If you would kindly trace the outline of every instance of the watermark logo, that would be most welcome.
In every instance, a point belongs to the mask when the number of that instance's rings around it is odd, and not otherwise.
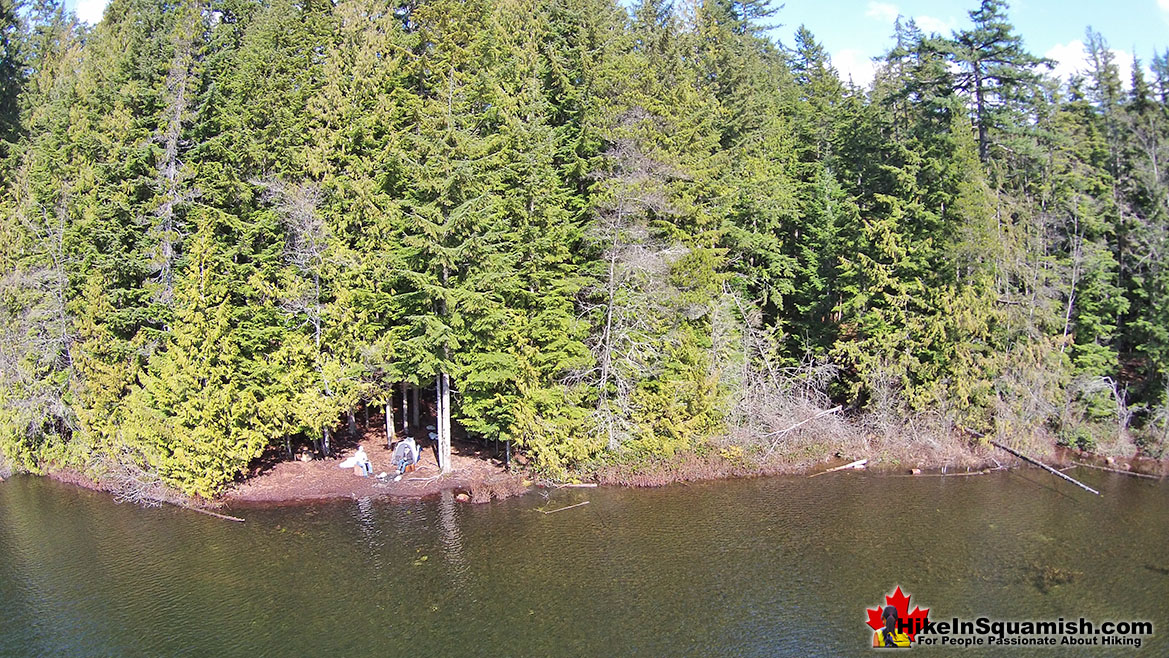
[[[924,609],[917,606],[910,613],[909,606],[911,597],[898,585],[893,593],[885,596],[885,605],[866,610],[868,618],[867,623],[868,627],[873,630],[872,646],[876,648],[909,648],[915,640],[917,635],[928,623],[929,608]]]
[[[872,647],[883,649],[908,648],[918,645],[959,648],[979,646],[1004,647],[1038,646],[1125,647],[1140,648],[1145,640],[1155,632],[1153,622],[1145,620],[1106,620],[1097,622],[1081,617],[1072,618],[1003,620],[981,616],[974,618],[952,617],[939,619],[930,617],[930,609],[917,606],[910,610],[910,596],[898,585],[892,593],[885,596],[885,604],[866,609],[868,627],[872,632]]]

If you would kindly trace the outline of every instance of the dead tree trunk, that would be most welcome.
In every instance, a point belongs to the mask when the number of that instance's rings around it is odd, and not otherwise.
[[[443,442],[441,447],[444,457],[444,473],[452,471],[451,458],[451,444],[452,438],[451,426],[450,379],[448,374],[442,373],[443,389],[443,417],[442,421],[443,431]]]
[[[1073,270],[1068,295],[1063,333],[1060,349],[1062,354],[1066,349],[1071,328],[1071,322],[1081,266],[1083,237],[1079,230],[1077,217],[1075,221],[1075,244],[1073,254]]]
[[[188,193],[182,191],[183,184],[180,180],[181,157],[184,145],[182,138],[183,127],[189,108],[189,88],[195,76],[196,53],[195,38],[200,31],[201,12],[188,13],[188,22],[176,32],[173,57],[167,73],[165,98],[167,103],[163,130],[154,138],[162,144],[163,152],[157,166],[156,189],[162,200],[155,212],[157,223],[150,229],[156,242],[153,263],[160,286],[155,298],[169,305],[173,298],[174,276],[180,232],[176,216],[176,207],[188,199]]]
[[[402,415],[402,430],[404,434],[408,435],[410,430],[408,423],[408,409],[407,386],[406,382],[401,382],[400,387],[401,393]]]
[[[413,427],[417,428],[420,424],[419,420],[420,410],[420,392],[418,386],[411,386],[412,394],[411,421]]]
[[[321,449],[320,451],[323,458],[327,458],[331,456],[330,434],[331,435],[329,428],[322,429]]]
[[[441,373],[436,379],[436,421],[437,443],[437,456],[441,472],[445,474],[451,471],[450,459],[451,445],[450,435],[449,392],[449,376],[445,373]]]
[[[599,386],[598,411],[608,415],[608,382],[612,358],[612,347],[611,343],[612,327],[612,317],[614,312],[615,278],[614,274],[615,264],[615,254],[610,259],[608,283],[608,302],[606,306],[606,320],[604,332],[602,338],[602,357],[600,382]],[[607,448],[612,451],[617,449],[618,443],[611,419],[607,419],[606,425],[607,441]]]
[[[1045,470],[1052,474],[1069,482],[1096,495],[1102,495],[1100,492],[1074,479],[1058,470],[1020,453],[997,442],[993,441],[988,441],[991,445],[1007,452],[1026,462]]]
[[[395,440],[393,425],[393,415],[392,394],[385,404],[385,422],[387,438],[387,447],[392,448]]]

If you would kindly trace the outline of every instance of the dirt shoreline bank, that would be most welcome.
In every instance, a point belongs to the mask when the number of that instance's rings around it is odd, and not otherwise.
[[[374,466],[374,473],[388,472],[388,478],[359,477],[350,469],[340,469],[337,465],[356,450],[356,443],[345,448],[332,458],[307,461],[278,461],[265,465],[213,501],[159,501],[167,503],[211,509],[243,509],[257,507],[292,506],[347,499],[421,499],[440,495],[444,491],[454,491],[461,501],[480,503],[522,495],[539,486],[554,487],[558,484],[550,482],[532,483],[527,473],[508,471],[472,444],[456,445],[452,460],[453,472],[441,476],[432,450],[425,450],[418,468],[394,483],[389,452],[383,441],[370,439],[361,441]],[[713,451],[703,455],[692,453],[667,459],[595,466],[578,473],[575,481],[606,486],[645,488],[718,480],[780,476],[812,476],[860,459],[870,459],[865,470],[884,476],[924,477],[974,475],[991,470],[1026,467],[1021,461],[985,446],[973,446],[956,459],[952,453],[944,460],[919,459],[910,464],[876,455],[838,454],[792,461],[779,457],[766,463]],[[1146,474],[1163,480],[1169,476],[1169,461],[1135,457],[1121,460],[1055,447],[1038,458],[1057,468],[1076,467],[1077,462],[1116,471]],[[114,488],[69,468],[46,473],[51,479],[76,486],[117,495]]]

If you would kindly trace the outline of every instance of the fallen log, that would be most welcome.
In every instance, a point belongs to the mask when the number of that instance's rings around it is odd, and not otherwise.
[[[1073,462],[1075,465],[1109,472],[1150,479],[1163,479],[1157,476],[1149,474],[1106,467],[1079,462]]]
[[[829,469],[810,475],[809,478],[815,477],[824,474],[849,469],[862,469],[867,463],[868,459],[862,459],[847,464]]]
[[[983,475],[1003,470],[1003,468],[988,468],[977,471],[973,471],[953,473],[921,473],[906,475],[901,475],[897,477],[912,477],[916,478],[931,477],[951,477],[974,476]]]
[[[549,511],[539,510],[546,515],[578,507],[589,504],[590,501],[583,501],[583,502]]]
[[[197,507],[186,505],[178,505],[179,507],[207,515],[224,520],[235,522],[245,522],[245,519],[237,517],[221,514]]]
[[[1041,468],[1053,474],[1074,484],[1079,487],[1096,495],[1103,496],[1100,492],[1086,485],[1054,468],[1022,454],[995,441],[988,441],[991,445],[1007,452],[1026,462]]]

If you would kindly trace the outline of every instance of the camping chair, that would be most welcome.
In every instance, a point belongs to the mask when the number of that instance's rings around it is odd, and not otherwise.
[[[401,442],[395,450],[393,457],[393,464],[397,467],[399,476],[406,473],[412,472],[416,469],[417,465],[420,460],[420,451],[416,449],[411,449],[408,443]]]

